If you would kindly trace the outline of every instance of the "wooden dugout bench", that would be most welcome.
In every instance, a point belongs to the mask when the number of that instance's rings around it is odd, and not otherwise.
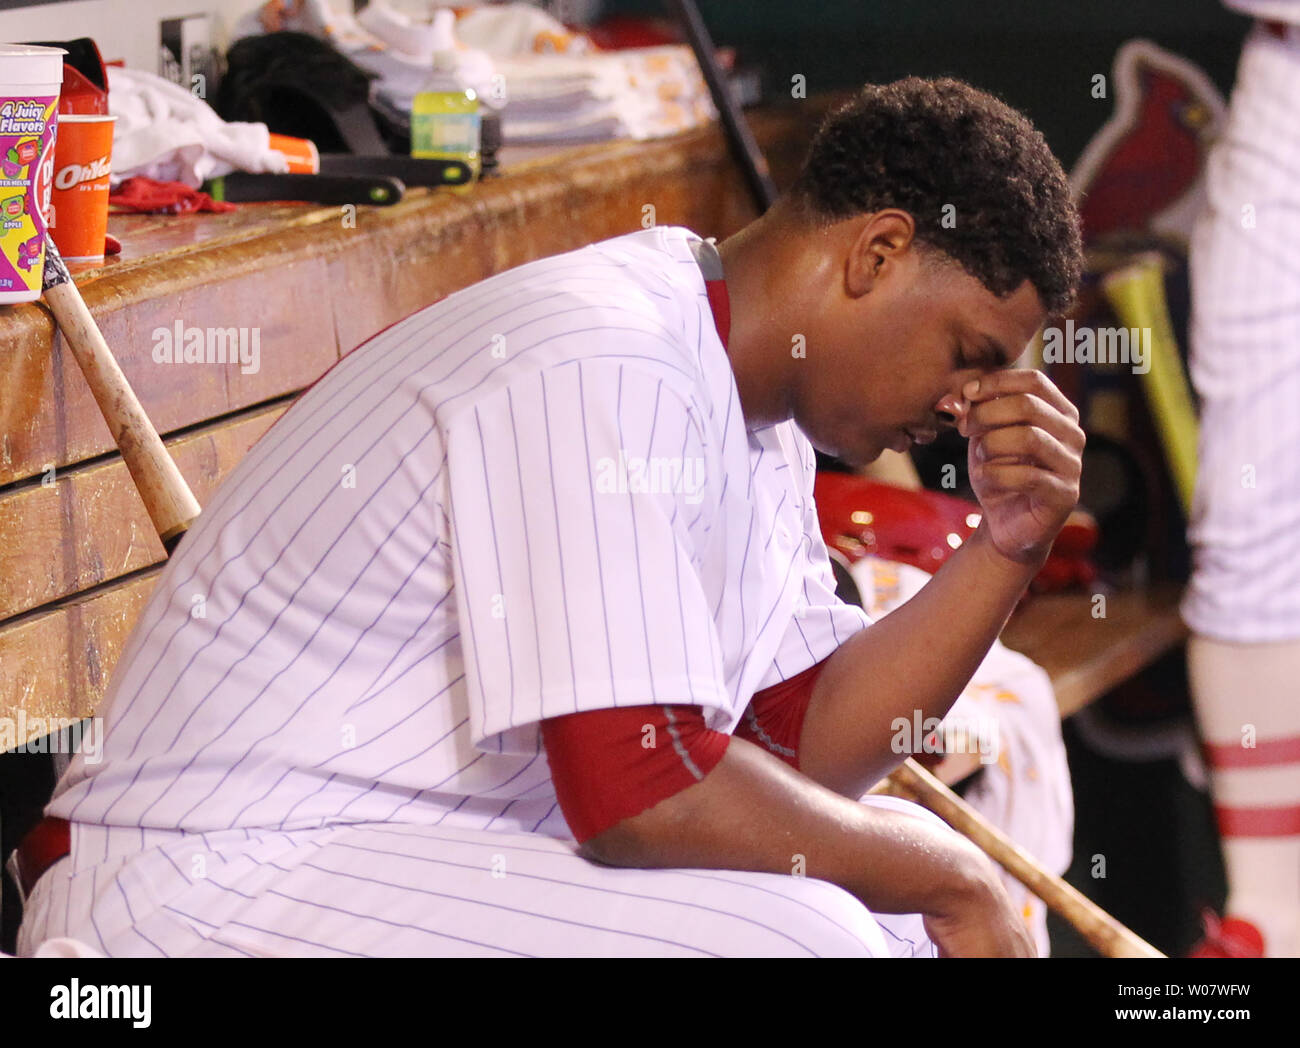
[[[284,204],[246,205],[228,215],[112,216],[109,229],[123,241],[123,253],[107,265],[80,273],[76,282],[122,367],[201,503],[303,389],[348,352],[384,327],[443,296],[517,264],[641,228],[649,203],[657,223],[686,225],[706,236],[726,237],[756,215],[718,125],[666,139],[541,150],[505,149],[500,174],[463,195],[414,189],[395,207],[358,207],[351,221],[339,208]],[[0,716],[25,729],[18,744],[44,734],[43,718],[82,718],[96,712],[118,655],[163,566],[164,552],[80,372],[43,306],[0,307]],[[1111,595],[1107,619],[1092,619],[1088,595],[1040,597],[1016,614],[1003,639],[1046,666],[1066,716],[1175,646],[1184,635],[1173,591]],[[237,365],[170,365],[153,360],[153,332],[179,321],[190,327],[260,328],[260,368],[248,375]],[[832,99],[750,113],[751,123],[779,186],[792,180],[817,121]],[[0,755],[0,810],[40,805],[45,797],[14,798],[13,756]],[[0,829],[0,854],[7,855],[27,826],[12,816]]]

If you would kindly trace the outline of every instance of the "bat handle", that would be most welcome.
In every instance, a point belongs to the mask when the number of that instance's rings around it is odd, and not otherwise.
[[[914,760],[909,758],[889,776],[888,782],[896,784],[975,843],[1051,908],[1068,921],[1104,956],[1157,958],[1165,956],[1062,879],[1049,873],[1022,849],[993,826],[961,798]]]
[[[200,506],[127,381],[73,282],[69,281],[45,287],[44,297],[90,388],[144,502],[159,537],[169,555],[200,512]]]

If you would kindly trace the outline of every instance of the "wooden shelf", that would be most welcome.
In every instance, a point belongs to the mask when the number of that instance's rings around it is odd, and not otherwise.
[[[1118,592],[1105,595],[1105,617],[1093,617],[1094,602],[1090,594],[1050,594],[1033,597],[1014,614],[1000,637],[1009,648],[1023,653],[1044,668],[1052,679],[1062,718],[1067,717],[1123,681],[1131,677],[1183,642],[1189,633],[1178,612],[1181,589],[1163,585],[1149,590]]]

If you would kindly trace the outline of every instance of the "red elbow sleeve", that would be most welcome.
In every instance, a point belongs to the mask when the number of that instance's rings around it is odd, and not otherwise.
[[[798,750],[802,727],[813,689],[828,660],[823,660],[798,674],[778,684],[755,693],[734,734],[769,751],[797,770],[800,768]]]
[[[581,844],[626,818],[632,817],[704,778],[722,758],[731,736],[707,728],[700,708],[689,706],[640,706],[596,710],[542,720],[541,733],[558,802],[573,835]]]

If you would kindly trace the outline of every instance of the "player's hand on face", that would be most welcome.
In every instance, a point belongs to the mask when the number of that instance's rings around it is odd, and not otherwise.
[[[1032,564],[1042,560],[1078,499],[1085,436],[1078,424],[1078,410],[1043,373],[1029,368],[987,373],[979,379],[977,390],[969,383],[964,391],[968,405],[958,423],[958,431],[969,438],[968,465],[972,487],[983,511],[983,523],[997,551],[1019,563]]]

